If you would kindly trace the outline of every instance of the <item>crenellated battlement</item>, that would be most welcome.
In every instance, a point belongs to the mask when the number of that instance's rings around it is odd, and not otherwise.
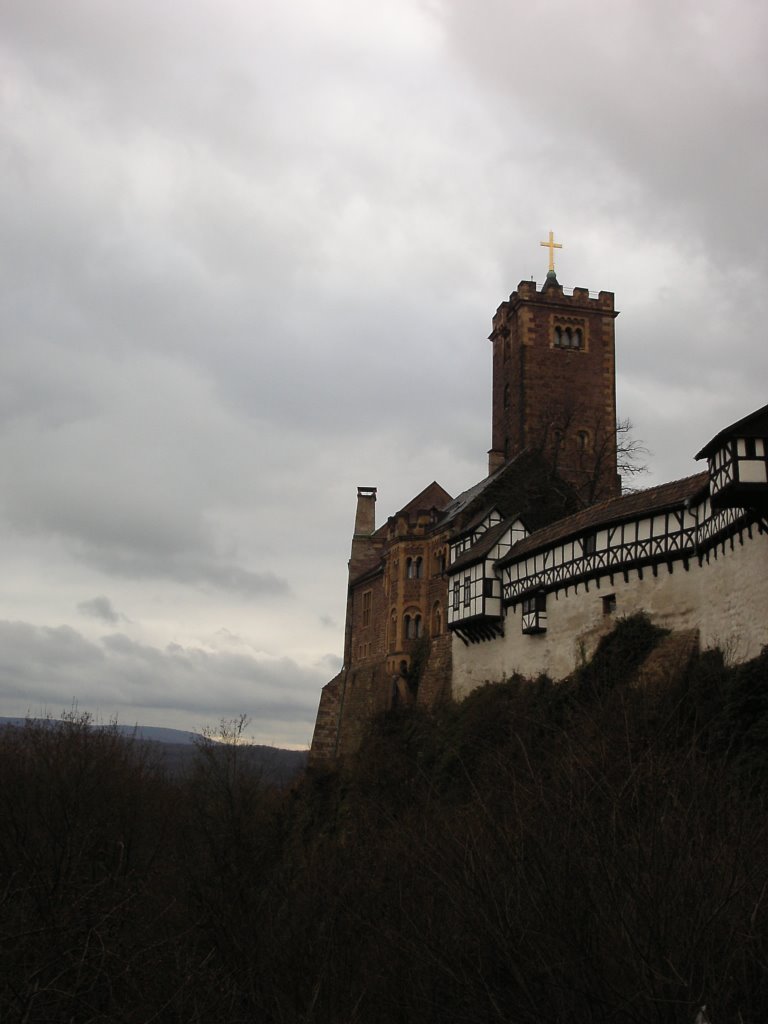
[[[511,314],[524,304],[535,304],[541,307],[568,307],[581,314],[590,313],[594,314],[618,316],[614,303],[614,292],[602,290],[596,293],[582,287],[564,288],[553,275],[539,288],[535,281],[524,280],[519,283],[517,289],[511,293],[509,299],[500,304],[493,318],[493,327],[492,340],[495,333],[504,328]]]

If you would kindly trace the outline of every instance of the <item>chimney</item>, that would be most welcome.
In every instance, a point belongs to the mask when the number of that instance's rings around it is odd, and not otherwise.
[[[350,579],[354,577],[360,569],[361,565],[369,558],[374,549],[370,539],[375,529],[375,512],[376,488],[359,486],[358,490],[356,515],[349,564],[349,573]]]
[[[375,530],[375,507],[377,488],[373,487],[358,486],[357,493],[357,506],[354,530],[354,537],[369,537]]]

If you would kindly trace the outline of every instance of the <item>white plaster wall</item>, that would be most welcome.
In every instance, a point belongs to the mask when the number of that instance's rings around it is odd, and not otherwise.
[[[672,575],[664,564],[658,567],[658,576],[644,568],[642,581],[634,570],[625,584],[622,574],[615,574],[613,586],[607,576],[598,584],[590,581],[588,593],[581,584],[577,594],[571,589],[547,596],[547,633],[530,636],[521,634],[521,606],[506,616],[504,637],[467,646],[453,636],[453,696],[459,700],[486,681],[499,681],[517,672],[529,678],[544,672],[557,681],[570,673],[584,656],[590,657],[600,637],[612,629],[616,618],[645,610],[656,624],[669,629],[699,628],[702,648],[722,647],[731,661],[744,661],[756,656],[768,641],[768,534],[759,535],[754,527],[752,540],[744,532],[742,546],[736,536],[732,552],[727,541],[724,553],[719,546],[701,566],[693,558],[686,573],[681,562],[674,562]],[[602,596],[616,594],[616,611],[610,615],[603,615]]]

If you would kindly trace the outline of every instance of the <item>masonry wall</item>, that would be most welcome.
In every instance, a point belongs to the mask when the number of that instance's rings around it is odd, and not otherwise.
[[[594,300],[585,289],[575,289],[573,295],[566,295],[557,283],[538,292],[532,282],[522,282],[507,302],[501,304],[494,318],[491,337],[493,348],[492,444],[500,459],[510,458],[529,446],[543,451],[552,466],[579,491],[586,502],[617,496],[620,490],[616,474],[615,428],[616,422],[613,294],[604,291]],[[581,344],[578,349],[557,347],[554,332],[565,329],[580,331]]]
[[[320,700],[309,756],[309,763],[331,762],[336,754],[337,741],[340,722],[341,698],[344,679],[344,673],[340,673],[322,688]]]
[[[674,563],[671,575],[665,565],[660,565],[656,577],[649,567],[641,575],[633,569],[626,584],[621,573],[615,573],[613,585],[608,578],[585,585],[547,596],[547,632],[531,636],[521,634],[521,607],[507,613],[504,638],[466,646],[457,637],[453,637],[453,698],[460,699],[487,681],[498,681],[517,672],[529,678],[545,673],[557,681],[572,672],[584,657],[592,654],[600,637],[612,629],[616,617],[646,611],[657,625],[670,629],[699,629],[702,649],[721,647],[733,661],[745,661],[757,655],[768,642],[768,535],[754,527],[751,540],[745,530],[742,543],[737,536],[709,552],[701,567],[693,558],[686,572],[681,561]],[[612,614],[604,614],[602,598],[615,593],[617,606]]]
[[[430,652],[419,684],[417,700],[419,704],[428,708],[432,708],[450,698],[451,692],[452,658],[452,639],[450,634],[446,632],[433,638],[430,644]]]

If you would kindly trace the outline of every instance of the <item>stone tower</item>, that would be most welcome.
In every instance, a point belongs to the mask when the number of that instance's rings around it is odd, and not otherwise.
[[[540,292],[534,282],[523,281],[496,312],[490,337],[493,347],[492,446],[489,452],[490,473],[528,447],[541,452],[559,475],[573,485],[587,504],[616,496],[621,492],[616,462],[616,429],[614,323],[616,316],[613,293],[602,291],[594,298],[582,287],[567,295],[551,269]]]

